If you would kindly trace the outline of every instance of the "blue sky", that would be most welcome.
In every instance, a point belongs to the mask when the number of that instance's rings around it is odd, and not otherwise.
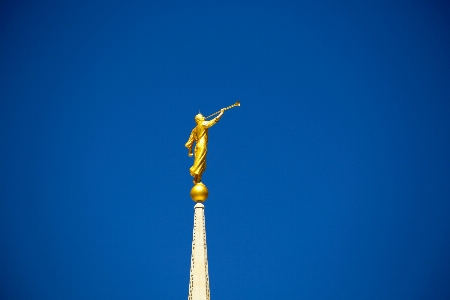
[[[106,1],[4,1],[0,6],[0,178],[0,294],[3,299],[187,299],[194,204],[188,195],[193,183],[188,170],[192,163],[184,147],[199,109],[206,116],[241,99],[242,106],[226,112],[220,122],[210,130],[208,167],[202,179],[211,192],[205,206],[211,292],[212,299],[444,299],[449,297],[450,267],[450,7],[443,1],[386,1],[196,2]]]

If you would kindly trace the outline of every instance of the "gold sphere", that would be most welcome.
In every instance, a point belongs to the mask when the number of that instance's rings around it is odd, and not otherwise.
[[[204,184],[200,182],[200,183],[195,184],[193,188],[191,189],[190,194],[191,197],[193,201],[197,202],[201,202],[199,203],[206,201],[206,200],[208,196],[208,190]]]

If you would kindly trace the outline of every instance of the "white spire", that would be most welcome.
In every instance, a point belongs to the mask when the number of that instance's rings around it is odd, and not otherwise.
[[[194,223],[192,247],[189,292],[188,300],[210,300],[209,278],[208,271],[207,253],[206,236],[205,224],[204,205],[198,202],[194,207]]]

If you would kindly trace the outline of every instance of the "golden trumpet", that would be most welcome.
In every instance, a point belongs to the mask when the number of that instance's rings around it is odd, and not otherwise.
[[[223,109],[226,110],[227,110],[237,106],[240,106],[240,101],[238,101],[240,100],[236,101],[236,103],[225,108]],[[220,113],[220,110],[206,117],[205,119],[207,119],[216,115]]]

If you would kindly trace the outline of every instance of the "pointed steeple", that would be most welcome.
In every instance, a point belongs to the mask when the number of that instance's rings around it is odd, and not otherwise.
[[[194,207],[194,224],[192,246],[189,292],[188,300],[210,300],[209,278],[208,271],[207,249],[206,240],[204,205],[201,203],[197,203]]]

